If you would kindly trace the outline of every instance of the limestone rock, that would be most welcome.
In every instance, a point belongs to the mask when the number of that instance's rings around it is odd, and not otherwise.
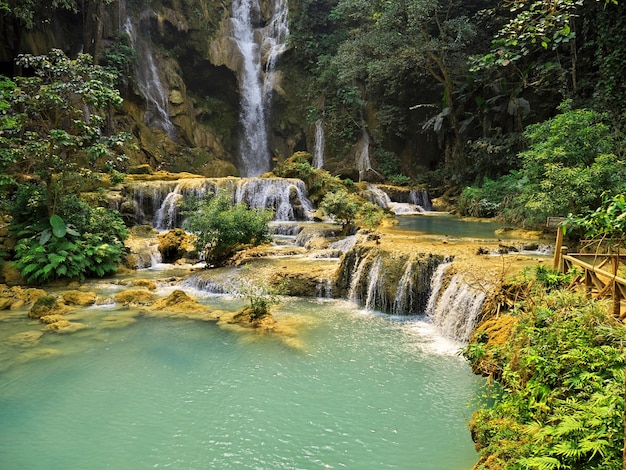
[[[86,306],[93,305],[96,301],[97,296],[95,292],[85,292],[77,290],[71,290],[63,293],[61,298],[66,305]]]
[[[62,321],[66,321],[62,315],[54,314],[52,315],[45,315],[39,318],[40,322],[47,324],[57,323],[58,322]]]
[[[29,318],[39,319],[40,318],[47,315],[63,315],[69,310],[68,307],[61,302],[54,296],[45,295],[38,298],[31,308],[28,314]]]
[[[153,310],[166,310],[187,313],[207,312],[209,308],[201,304],[181,290],[176,290],[168,296],[155,302],[152,307]]]
[[[146,290],[142,289],[130,289],[117,293],[114,297],[115,301],[122,304],[127,305],[151,305],[154,300],[154,294]]]
[[[162,256],[164,262],[171,263],[182,258],[192,258],[196,256],[195,247],[193,243],[193,236],[180,229],[174,229],[159,235],[159,244],[158,248]]]

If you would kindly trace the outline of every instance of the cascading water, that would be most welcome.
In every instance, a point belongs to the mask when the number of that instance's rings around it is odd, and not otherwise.
[[[363,126],[361,144],[361,151],[358,158],[357,164],[357,168],[359,172],[359,181],[361,181],[367,172],[372,169],[369,153],[370,142],[370,138],[365,126]]]
[[[380,253],[375,250],[362,250],[357,247],[344,255],[339,271],[340,283],[347,284],[347,299],[360,303],[368,309],[379,310],[401,315],[424,313],[431,291],[431,280],[438,265],[442,263],[443,258],[438,255],[416,253],[408,256],[397,253]]]
[[[454,274],[444,291],[439,293],[438,298],[429,306],[430,310],[426,312],[434,325],[446,336],[462,342],[467,342],[475,326],[487,295],[485,290],[472,287],[458,274]]]
[[[271,103],[271,98],[276,79],[275,68],[278,59],[286,48],[286,41],[289,32],[287,24],[288,10],[286,0],[276,0],[272,17],[265,29],[257,27],[261,22],[261,11],[258,0],[233,0],[231,14],[232,36],[241,54],[241,64],[238,77],[240,90],[242,135],[239,150],[240,172],[244,177],[257,176],[270,170],[270,156],[268,143],[267,120]],[[265,71],[262,66],[262,55],[267,52]]]
[[[271,19],[264,30],[262,48],[262,52],[266,57],[265,70],[265,74],[263,82],[263,95],[266,113],[271,107],[271,97],[277,80],[276,67],[279,58],[287,50],[287,41],[290,33],[288,25],[288,9],[287,0],[274,0],[273,15]]]
[[[150,223],[159,230],[166,230],[181,226],[183,221],[180,209],[182,201],[189,196],[200,198],[205,195],[224,191],[231,194],[234,203],[244,203],[251,208],[266,208],[275,211],[274,220],[281,221],[310,220],[314,208],[308,197],[304,182],[298,179],[276,178],[189,178],[171,182],[151,182],[137,183],[132,186],[132,196],[135,208],[135,223],[140,224]]]
[[[322,168],[324,164],[325,138],[324,133],[323,120],[318,118],[315,125],[315,140],[313,162],[313,166],[318,169]]]
[[[127,17],[123,28],[130,38],[131,45],[138,59],[135,69],[138,89],[146,101],[146,109],[144,121],[150,128],[160,128],[172,139],[175,135],[175,130],[169,116],[168,107],[168,93],[160,78],[150,40],[149,20],[152,14],[149,10],[144,10],[136,20]]]

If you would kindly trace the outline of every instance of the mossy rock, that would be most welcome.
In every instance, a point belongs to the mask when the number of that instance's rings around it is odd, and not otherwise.
[[[209,308],[201,304],[181,290],[176,290],[168,296],[158,300],[152,305],[152,309],[162,311],[164,310],[185,313],[192,313],[205,312],[209,310]]]
[[[93,305],[96,301],[97,296],[95,292],[87,292],[76,290],[71,290],[63,293],[61,297],[63,301],[66,305],[87,306]]]
[[[28,314],[29,318],[38,319],[47,315],[63,315],[70,309],[60,301],[56,296],[43,295],[37,299],[31,308]]]
[[[116,302],[126,305],[151,305],[154,300],[154,295],[153,293],[143,289],[129,289],[115,294],[114,298]]]

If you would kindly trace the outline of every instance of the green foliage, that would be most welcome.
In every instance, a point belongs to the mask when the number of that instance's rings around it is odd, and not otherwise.
[[[221,265],[245,245],[258,245],[270,240],[270,235],[268,223],[273,215],[272,211],[265,209],[248,209],[244,203],[234,204],[230,195],[226,193],[217,193],[219,194],[197,201],[187,201],[188,206],[187,217],[184,227],[196,236],[195,246],[208,265]]]
[[[610,197],[605,195],[601,206],[594,211],[581,215],[570,215],[566,223],[568,227],[575,227],[581,229],[586,237],[591,239],[606,240],[618,243],[623,243],[626,236],[626,199],[624,194],[620,193]]]
[[[519,320],[505,348],[498,347],[498,353],[491,356],[498,362],[493,368],[502,371],[498,378],[503,390],[498,392],[493,407],[481,409],[473,416],[471,426],[481,457],[477,470],[490,468],[497,463],[501,469],[532,469],[565,468],[575,470],[622,469],[622,462],[624,393],[624,329],[608,313],[607,304],[585,298],[584,294],[555,289],[547,293],[536,284],[533,294],[513,312]],[[465,352],[469,360],[475,361],[489,353],[493,346],[489,342],[470,345]],[[549,279],[553,274],[537,269],[538,278]]]
[[[132,48],[129,36],[125,33],[118,33],[114,41],[101,51],[101,55],[100,59],[102,65],[108,68],[116,75],[123,86],[127,86],[129,77],[131,76],[133,67],[137,61],[136,51]]]
[[[8,99],[9,111],[16,119],[15,131],[8,134],[6,144],[19,165],[18,169],[38,176],[46,187],[46,203],[49,216],[56,212],[58,203],[67,194],[77,193],[84,187],[94,182],[97,170],[107,170],[120,169],[124,162],[123,147],[130,137],[127,133],[107,135],[106,114],[123,102],[115,86],[115,75],[103,68],[93,65],[91,57],[82,53],[74,60],[69,60],[61,50],[54,50],[45,56],[19,55],[17,64],[32,72],[32,76],[23,76],[15,78],[16,88]]]
[[[311,155],[304,152],[296,152],[292,157],[282,162],[272,170],[276,176],[288,178],[297,178],[303,180],[306,186],[309,197],[312,202],[316,204],[329,192],[337,191],[342,188],[350,188],[350,185],[355,186],[352,181],[342,181],[337,177],[331,175],[327,170],[313,168],[310,163]]]
[[[28,282],[40,284],[62,278],[83,278],[93,276],[100,277],[115,272],[126,251],[124,244],[128,231],[118,213],[101,207],[92,208],[87,203],[72,195],[66,197],[59,203],[58,213],[46,218],[45,191],[41,186],[23,185],[18,188],[11,209],[12,220],[10,227],[12,234],[18,239],[14,258],[18,269]]]
[[[0,75],[0,195],[4,194],[15,185],[15,181],[8,171],[17,159],[15,154],[10,148],[10,135],[19,129],[19,124],[15,116],[10,112],[10,102],[11,96],[15,88],[15,83],[4,76]]]
[[[250,303],[251,314],[252,318],[260,318],[269,313],[272,306],[278,304],[280,300],[280,295],[283,290],[282,286],[274,286],[269,283],[267,279],[261,279],[253,275],[251,266],[247,265],[244,268],[244,276],[237,281],[235,285],[235,296],[245,299]]]
[[[581,109],[569,110],[565,104],[563,112],[551,119],[528,127],[524,134],[530,147],[520,154],[522,162],[521,169],[495,180],[485,179],[481,188],[469,188],[464,191],[459,202],[462,213],[470,215],[501,215],[510,222],[522,225],[543,225],[547,216],[566,216],[570,213],[583,213],[597,207],[601,202],[603,193],[614,194],[621,190],[626,173],[623,157],[623,138],[604,123],[605,116],[591,110]]]
[[[508,175],[505,175],[496,180],[485,178],[481,187],[471,186],[464,189],[461,194],[458,201],[458,209],[462,215],[474,217],[493,217],[502,216],[505,208],[509,204],[511,199],[520,191],[522,186],[518,173],[514,172]]]
[[[326,214],[342,224],[344,230],[347,226],[352,225],[358,213],[361,206],[361,203],[357,197],[343,189],[337,191],[327,193],[322,200],[319,206]]]

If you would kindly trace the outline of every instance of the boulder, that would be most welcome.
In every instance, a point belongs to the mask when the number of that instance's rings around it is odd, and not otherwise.
[[[93,305],[96,301],[97,296],[95,292],[90,292],[75,290],[71,290],[63,293],[61,297],[63,302],[67,305],[84,306],[88,306]]]
[[[31,308],[28,314],[29,318],[38,319],[44,316],[51,315],[64,315],[69,309],[64,303],[60,302],[58,298],[54,296],[45,295],[38,298]]]
[[[129,289],[115,294],[114,298],[116,302],[126,305],[151,305],[154,300],[154,294],[146,290],[142,289]]]
[[[181,290],[176,290],[166,297],[158,300],[152,305],[152,310],[163,310],[187,313],[192,313],[205,312],[209,310],[209,308],[201,304]]]

